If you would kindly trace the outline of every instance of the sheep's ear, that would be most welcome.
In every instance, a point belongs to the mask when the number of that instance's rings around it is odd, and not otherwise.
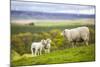
[[[65,29],[63,32],[63,35],[65,38],[68,34],[68,29]]]
[[[64,31],[62,31],[61,35],[62,37],[65,33],[65,29]]]
[[[41,43],[44,44],[45,44],[45,40],[41,40]]]
[[[40,41],[43,42],[43,40]]]
[[[44,41],[45,40],[41,40],[42,44]]]
[[[65,30],[63,32],[65,35]]]
[[[50,44],[51,40],[52,39],[47,39],[47,43],[48,41]]]
[[[50,43],[51,41],[49,38],[48,42]]]

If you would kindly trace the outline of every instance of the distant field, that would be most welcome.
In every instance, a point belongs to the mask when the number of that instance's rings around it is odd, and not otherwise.
[[[32,55],[30,54],[26,56],[21,56],[20,59],[16,60],[11,60],[12,66],[16,66],[29,65],[45,64],[53,64],[64,63],[81,62],[91,61],[95,61],[95,49],[94,44],[90,44],[89,46],[84,46],[73,48],[72,48],[61,50],[54,51],[48,54],[44,54],[40,56],[34,57],[30,56]]]
[[[42,22],[38,22],[34,24],[37,26],[62,26],[75,25],[87,25],[85,24],[89,25],[94,24],[94,19],[81,19],[79,20],[69,20],[63,21],[57,22],[59,21],[54,21]]]
[[[93,19],[89,20],[91,19],[86,19],[84,20],[73,20],[58,22],[49,22],[51,21],[45,22],[38,22],[33,25],[29,25],[25,24],[27,25],[23,25],[15,24],[11,23],[11,32],[12,34],[16,34],[22,32],[30,32],[34,33],[39,32],[47,32],[53,29],[56,29],[63,30],[67,28],[73,28],[83,26],[94,27],[94,20]]]

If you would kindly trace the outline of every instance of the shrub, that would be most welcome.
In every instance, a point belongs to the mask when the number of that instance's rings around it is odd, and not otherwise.
[[[36,23],[33,22],[29,23],[29,25],[36,25],[34,24]]]
[[[11,45],[12,49],[13,49],[22,55],[23,54],[29,52],[30,52],[30,46],[32,42],[32,34],[28,32],[26,33],[20,33],[16,35],[12,35],[11,40]]]
[[[64,48],[65,43],[64,45],[65,42],[63,41],[65,41],[63,37],[61,35],[61,31],[57,29],[54,29],[49,32],[51,36],[52,41],[51,45],[55,47],[56,45],[56,49],[59,49]],[[52,46],[52,48],[53,48],[53,47]]]
[[[95,30],[91,28],[89,29],[90,31],[90,43],[95,43]]]
[[[42,40],[40,39],[45,39],[50,38],[52,40],[51,43],[51,51],[59,49],[63,49],[72,47],[71,43],[67,42],[69,41],[67,40],[62,36],[61,35],[61,30],[57,29],[52,29],[51,31],[47,32],[42,32],[32,33],[28,32],[24,33],[15,34],[11,36],[11,45],[12,49],[22,55],[22,54],[26,53],[30,53],[31,52],[30,49],[32,42],[38,42]],[[95,43],[95,32],[93,28],[90,28],[90,41],[89,42],[91,43]]]
[[[10,61],[18,60],[20,58],[20,54],[18,54],[15,50],[11,50],[11,58],[12,60]]]

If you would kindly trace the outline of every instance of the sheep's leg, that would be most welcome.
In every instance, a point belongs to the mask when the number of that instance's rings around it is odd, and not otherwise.
[[[74,47],[77,47],[78,46],[78,42],[75,42],[74,45]]]
[[[48,53],[50,53],[50,49],[48,49]]]
[[[38,50],[36,48],[35,51],[35,57],[37,54]]]
[[[85,40],[83,43],[84,43],[84,45],[88,46],[88,41]]]
[[[85,44],[88,46],[88,42],[86,40]]]
[[[49,50],[45,49],[45,53],[48,53],[48,51]]]
[[[72,43],[72,47],[75,48],[74,43],[73,41]]]
[[[33,57],[33,48],[31,48],[31,51]]]
[[[38,49],[37,54],[39,57],[39,51]]]
[[[42,51],[42,50],[41,48],[39,52],[41,56],[42,53],[41,54]]]
[[[41,54],[41,49],[40,51],[40,56]]]
[[[41,49],[39,49],[38,54],[39,55],[41,55]]]

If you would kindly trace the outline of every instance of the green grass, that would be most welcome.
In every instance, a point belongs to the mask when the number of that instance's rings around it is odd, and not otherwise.
[[[48,64],[52,64],[65,63],[79,62],[94,61],[95,59],[95,48],[94,44],[92,44],[88,46],[82,46],[74,48],[68,48],[61,50],[60,49],[52,52],[48,54],[44,54],[40,56],[34,57],[33,58],[31,54],[28,54],[20,55],[16,52],[18,51],[13,51],[11,58],[11,65],[14,66],[32,65]],[[34,25],[23,25],[11,24],[11,35],[12,35],[25,32],[37,33],[42,32],[49,32],[49,31],[57,29],[57,30],[61,30],[61,31],[67,28],[70,29],[70,28],[74,28],[82,26],[86,26],[89,27],[90,31],[90,35],[93,36],[89,39],[91,39],[90,42],[91,43],[96,43],[94,42],[95,38],[95,24],[86,24],[88,23],[95,22],[93,21],[89,21],[81,20],[77,20],[79,21],[75,21],[59,22],[58,23],[52,22],[39,22]],[[86,22],[86,23],[85,25],[84,22]]]
[[[88,26],[90,28],[94,28],[94,25],[90,25],[76,24],[65,25],[67,24],[63,25],[61,25],[60,21],[59,24],[60,25],[53,25],[53,24],[49,26],[48,27],[49,23],[46,27],[45,25],[43,26],[37,26],[39,25],[35,26],[23,25],[13,25],[12,23],[11,28],[11,34],[15,34],[27,32],[35,33],[42,32],[48,32],[54,29],[65,30],[63,29],[69,28],[67,29],[74,28],[82,26]]]
[[[94,19],[85,19],[79,20],[81,19],[77,20],[73,20],[59,21],[61,22],[53,21],[55,22],[51,21],[53,22],[49,21],[44,22],[40,21],[42,22],[36,22],[35,25],[29,25],[25,24],[27,25],[22,25],[11,23],[11,34],[14,34],[26,32],[30,32],[34,33],[41,32],[47,32],[53,29],[56,29],[63,30],[67,28],[74,28],[82,26],[86,26],[91,27],[93,28],[94,26],[93,22],[94,24]]]
[[[74,48],[70,48],[62,50],[57,50],[52,52],[48,54],[44,54],[40,56],[33,57],[29,55],[23,56],[19,59],[17,60],[13,60],[11,61],[12,65],[13,66],[17,66],[30,65],[34,65],[47,64],[51,64],[66,63],[79,62],[94,61],[95,61],[95,48],[94,44],[92,44],[88,46],[82,46]]]
[[[64,26],[68,25],[66,26],[71,25],[77,25],[75,24],[79,25],[81,24],[82,25],[82,23],[81,22],[83,21],[74,21],[75,22],[71,21],[67,21],[65,22],[41,22],[35,23],[35,26],[43,26],[47,27],[54,26]]]

